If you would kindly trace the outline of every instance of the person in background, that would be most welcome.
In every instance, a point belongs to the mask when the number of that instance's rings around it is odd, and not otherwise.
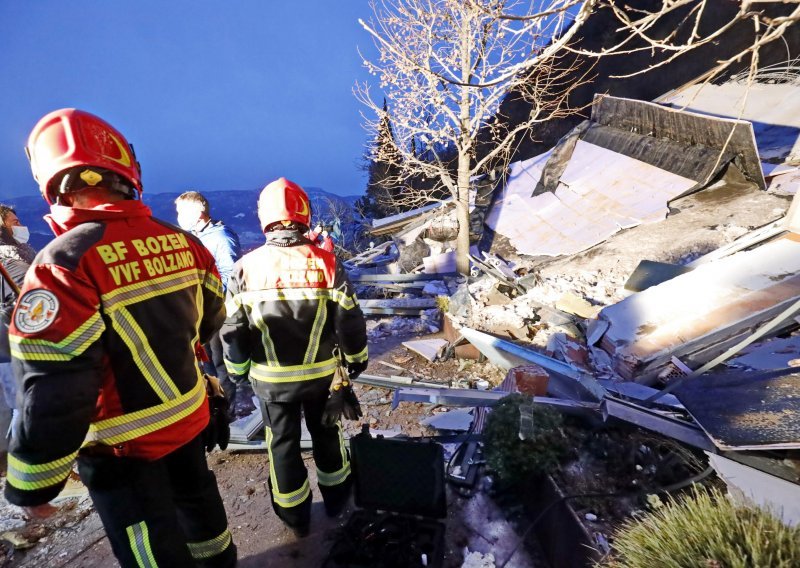
[[[121,133],[101,118],[79,109],[61,109],[44,116],[31,131],[27,147],[32,171],[51,213],[45,218],[56,236],[37,256],[26,275],[13,315],[9,332],[15,375],[19,379],[21,410],[10,445],[5,498],[24,509],[31,518],[46,518],[56,510],[48,503],[61,493],[76,460],[81,481],[86,485],[117,559],[123,568],[149,566],[229,568],[236,565],[237,555],[214,474],[208,468],[204,451],[227,444],[228,425],[219,396],[210,397],[195,354],[196,346],[217,332],[225,317],[221,283],[212,256],[196,237],[156,218],[142,202],[141,170],[131,147]]]
[[[175,201],[178,222],[179,226],[197,236],[213,256],[225,291],[235,263],[241,256],[241,249],[238,235],[221,221],[212,219],[210,215],[210,203],[200,192],[189,191],[180,195]],[[237,387],[228,376],[224,362],[221,342],[218,334],[215,334],[209,342],[204,346],[211,360],[212,371],[219,379],[225,395],[229,402],[229,418],[232,422],[235,418],[235,407]]]
[[[26,272],[35,257],[36,252],[27,242],[29,238],[29,231],[20,221],[13,207],[0,203],[0,263],[11,280],[10,283],[0,274],[0,385],[4,402],[11,411],[10,419],[12,420],[17,414],[15,398],[17,389],[10,362],[10,349],[8,341],[8,328],[12,310],[17,298],[14,286],[21,287]],[[0,436],[4,436],[8,424],[1,424],[0,429]]]
[[[314,230],[311,231],[307,234],[309,239],[315,245],[329,252],[334,252],[335,244],[330,232],[331,232],[331,228],[327,226],[323,228],[321,225],[317,225]]]
[[[366,368],[368,360],[366,322],[346,273],[333,254],[314,246],[307,237],[311,214],[308,196],[300,186],[283,177],[266,186],[258,197],[258,216],[267,243],[243,257],[235,265],[226,296],[227,318],[221,330],[226,366],[237,382],[249,379],[261,402],[269,456],[269,484],[275,513],[299,538],[308,534],[312,499],[310,486],[300,447],[302,414],[311,437],[319,487],[327,514],[334,517],[341,512],[349,496],[351,466],[344,443],[340,416],[355,419],[361,413],[350,383],[343,380],[337,383],[333,376],[340,364],[346,364],[350,382]]]

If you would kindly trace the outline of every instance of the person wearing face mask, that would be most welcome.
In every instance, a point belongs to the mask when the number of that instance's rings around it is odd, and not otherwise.
[[[35,258],[36,252],[27,242],[29,237],[28,228],[22,225],[13,207],[0,203],[0,262],[12,282],[8,282],[5,277],[0,277],[0,387],[2,387],[2,396],[8,408],[16,415],[15,402],[17,387],[11,368],[10,357],[10,350],[8,342],[8,327],[12,310],[17,297],[14,286],[21,287],[28,268]],[[0,425],[0,436],[4,436],[6,424]]]
[[[197,236],[213,257],[221,279],[223,291],[227,291],[227,285],[235,263],[242,256],[238,235],[221,221],[210,218],[210,203],[201,193],[194,191],[186,191],[175,200],[178,225],[183,229]],[[229,402],[228,417],[231,422],[236,419],[236,398],[238,387],[229,377],[225,367],[221,343],[219,334],[215,334],[204,347],[211,360],[212,372],[219,380],[225,395]]]

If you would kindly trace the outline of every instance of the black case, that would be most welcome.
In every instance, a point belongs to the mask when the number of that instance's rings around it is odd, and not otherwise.
[[[333,544],[324,566],[328,568],[438,568],[443,565],[445,526],[440,520],[447,515],[443,448],[436,443],[399,439],[372,438],[367,427],[361,433],[349,440],[354,474],[354,491],[355,503],[360,509],[354,512]],[[426,562],[421,559],[424,553]]]

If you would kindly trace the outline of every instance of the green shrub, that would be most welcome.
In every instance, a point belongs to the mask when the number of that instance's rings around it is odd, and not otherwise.
[[[527,440],[520,439],[520,405],[531,405],[531,398],[520,394],[506,396],[492,408],[483,431],[484,453],[488,468],[495,473],[501,483],[508,485],[513,485],[535,474],[547,473],[554,469],[565,452],[565,437],[561,429],[563,422],[561,415],[547,406],[534,404],[532,408],[533,427]]]
[[[773,515],[761,509],[734,506],[719,489],[694,489],[691,495],[657,504],[655,509],[640,519],[627,522],[614,534],[613,557],[603,565],[616,568],[690,568],[797,568],[800,564],[800,527],[789,528]]]

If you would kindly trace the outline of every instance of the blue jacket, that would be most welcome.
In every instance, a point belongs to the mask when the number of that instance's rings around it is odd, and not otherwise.
[[[233,265],[241,257],[241,250],[238,235],[221,221],[212,219],[199,230],[192,231],[201,241],[206,248],[210,251],[214,259],[221,278],[223,289],[227,290],[228,281],[233,269]]]

